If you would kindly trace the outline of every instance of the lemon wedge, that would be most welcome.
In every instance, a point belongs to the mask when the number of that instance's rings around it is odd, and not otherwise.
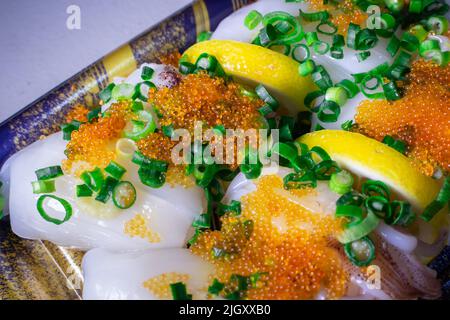
[[[284,55],[260,46],[229,40],[211,40],[198,43],[190,47],[183,55],[183,59],[194,64],[201,53],[207,53],[216,57],[221,64],[227,74],[232,76],[238,81],[250,85],[263,84],[281,103],[290,113],[295,114],[299,111],[306,110],[303,101],[306,94],[317,89],[310,76],[304,77],[299,75],[298,71],[299,63],[292,59]]]
[[[372,139],[360,134],[341,130],[322,130],[306,134],[299,138],[298,141],[304,143],[310,147],[319,146],[326,150],[332,158],[344,167],[358,176],[385,182],[388,186],[410,202],[417,208],[424,209],[436,196],[439,191],[439,184],[431,178],[424,175],[412,165],[410,161],[407,157],[390,147],[376,140]]]
[[[416,212],[420,214],[429,203],[434,200],[440,189],[439,183],[431,178],[422,174],[410,161],[407,157],[388,146],[378,141],[357,133],[339,130],[322,130],[302,135],[297,141],[304,143],[310,147],[319,146],[328,152],[331,158],[341,166],[359,177],[383,181],[401,198],[411,203]],[[416,230],[420,239],[428,243],[433,242],[439,234],[439,229],[447,224],[445,208],[431,220],[430,224],[424,228],[432,229],[423,234],[423,230]],[[419,219],[421,227],[425,224]]]

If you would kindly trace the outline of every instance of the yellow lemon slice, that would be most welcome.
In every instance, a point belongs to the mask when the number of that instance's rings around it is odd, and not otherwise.
[[[380,180],[387,184],[397,195],[411,203],[419,215],[429,203],[434,200],[440,190],[440,186],[438,182],[420,172],[410,161],[407,157],[388,146],[378,141],[357,133],[339,130],[321,130],[303,135],[297,141],[304,143],[310,147],[319,146],[328,152],[332,159],[336,161],[339,165],[360,177],[376,180]],[[439,229],[446,224],[446,214],[444,209],[428,224],[432,230],[421,222],[420,226],[429,229],[425,234],[420,230],[419,238],[429,243],[436,239]]]
[[[283,54],[255,45],[228,40],[211,40],[198,43],[189,48],[183,55],[183,59],[194,64],[201,53],[207,53],[216,57],[221,64],[227,74],[233,76],[236,80],[253,85],[263,84],[292,114],[305,109],[303,100],[306,94],[317,89],[310,76],[304,77],[299,75],[298,71],[299,63]]]

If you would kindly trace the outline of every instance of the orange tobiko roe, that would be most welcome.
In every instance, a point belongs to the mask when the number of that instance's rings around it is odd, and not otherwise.
[[[226,81],[222,78],[212,77],[202,71],[201,73],[188,75],[176,86],[172,88],[151,89],[149,93],[149,103],[156,107],[160,116],[159,122],[162,127],[172,125],[174,129],[187,129],[192,137],[194,133],[194,127],[197,122],[201,122],[203,129],[209,129],[221,124],[227,129],[240,129],[245,130],[262,128],[261,116],[258,109],[263,105],[263,101],[257,98],[251,98],[242,94],[240,85],[232,81]],[[176,144],[169,138],[161,134],[158,136],[154,134],[138,142],[138,147],[141,152],[148,157],[170,161],[172,148]],[[231,138],[223,141],[224,149],[228,143],[236,144],[235,139]]]
[[[230,281],[231,275],[249,276],[257,273],[261,275],[256,284],[248,290],[245,298],[252,299],[314,299],[319,294],[323,294],[330,299],[337,299],[345,294],[348,281],[348,276],[338,252],[332,248],[330,239],[340,231],[342,221],[331,216],[312,212],[274,191],[283,189],[283,180],[277,176],[264,176],[257,182],[257,190],[241,198],[242,212],[239,216],[226,215],[221,218],[221,231],[206,231],[200,235],[191,249],[193,253],[202,257],[214,265],[216,270],[213,277],[226,284],[223,295],[235,291],[237,285]],[[300,197],[317,191],[313,189],[283,191]],[[220,249],[226,253],[218,258],[212,255]]]
[[[319,11],[326,10],[332,14],[330,20],[338,29],[337,33],[343,35],[347,34],[349,24],[351,23],[363,26],[368,18],[368,15],[357,7],[353,0],[345,0],[341,2],[336,6],[335,4],[324,4],[324,0],[310,0],[310,5],[315,11]]]
[[[193,135],[194,126],[197,121],[201,121],[206,128],[211,128],[217,125],[223,125],[228,129],[233,129],[237,128],[245,130],[260,127],[260,116],[258,109],[264,103],[259,99],[253,99],[241,94],[240,85],[234,82],[226,82],[223,78],[215,77],[214,78],[205,73],[187,75],[177,86],[171,88],[151,89],[149,93],[149,102],[156,106],[158,110],[162,115],[160,121],[161,125],[172,125],[176,128],[180,128],[187,129]]]
[[[412,69],[403,86],[405,94],[403,98],[392,102],[384,100],[365,100],[359,105],[355,119],[356,125],[354,130],[381,141],[386,135],[390,135],[405,142],[408,147],[406,153],[421,170],[424,174],[432,176],[438,166],[447,173],[450,169],[450,67],[440,67],[431,62],[426,62],[421,59],[412,64]]]
[[[74,168],[75,174],[79,174],[86,170],[91,170],[97,166],[102,168],[107,166],[111,160],[115,159],[115,147],[114,142],[121,137],[123,129],[125,128],[126,122],[131,113],[131,108],[129,102],[124,101],[113,104],[108,111],[108,115],[103,117],[98,118],[98,121],[82,124],[78,130],[72,132],[71,139],[68,143],[66,149],[67,160],[63,161],[64,169],[70,173]]]
[[[67,114],[66,117],[66,122],[69,123],[73,121],[85,122],[89,121],[88,120],[87,116],[89,112],[89,109],[82,105],[78,104],[79,105],[75,105]]]

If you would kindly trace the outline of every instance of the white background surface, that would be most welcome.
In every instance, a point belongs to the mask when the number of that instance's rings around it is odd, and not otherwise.
[[[96,60],[188,4],[192,0],[4,0],[0,0],[0,123],[13,114]],[[70,30],[65,26],[68,15],[65,11],[69,5],[78,5],[81,10],[81,30]]]

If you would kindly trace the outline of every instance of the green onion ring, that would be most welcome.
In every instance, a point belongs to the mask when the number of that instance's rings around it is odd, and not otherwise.
[[[360,267],[368,266],[372,262],[375,257],[375,246],[372,241],[369,237],[366,236],[362,238],[348,243],[344,245],[344,251],[347,256],[352,263],[357,266]],[[359,246],[360,248],[363,244],[369,252],[366,259],[361,259],[355,251]]]
[[[53,195],[43,195],[41,196],[40,196],[37,202],[37,209],[42,218],[47,221],[53,223],[57,225],[60,225],[65,222],[69,220],[72,216],[72,207],[69,202],[64,199],[57,197]],[[45,199],[50,198],[56,200],[64,207],[65,212],[65,216],[62,220],[55,218],[49,216],[43,207]]]

